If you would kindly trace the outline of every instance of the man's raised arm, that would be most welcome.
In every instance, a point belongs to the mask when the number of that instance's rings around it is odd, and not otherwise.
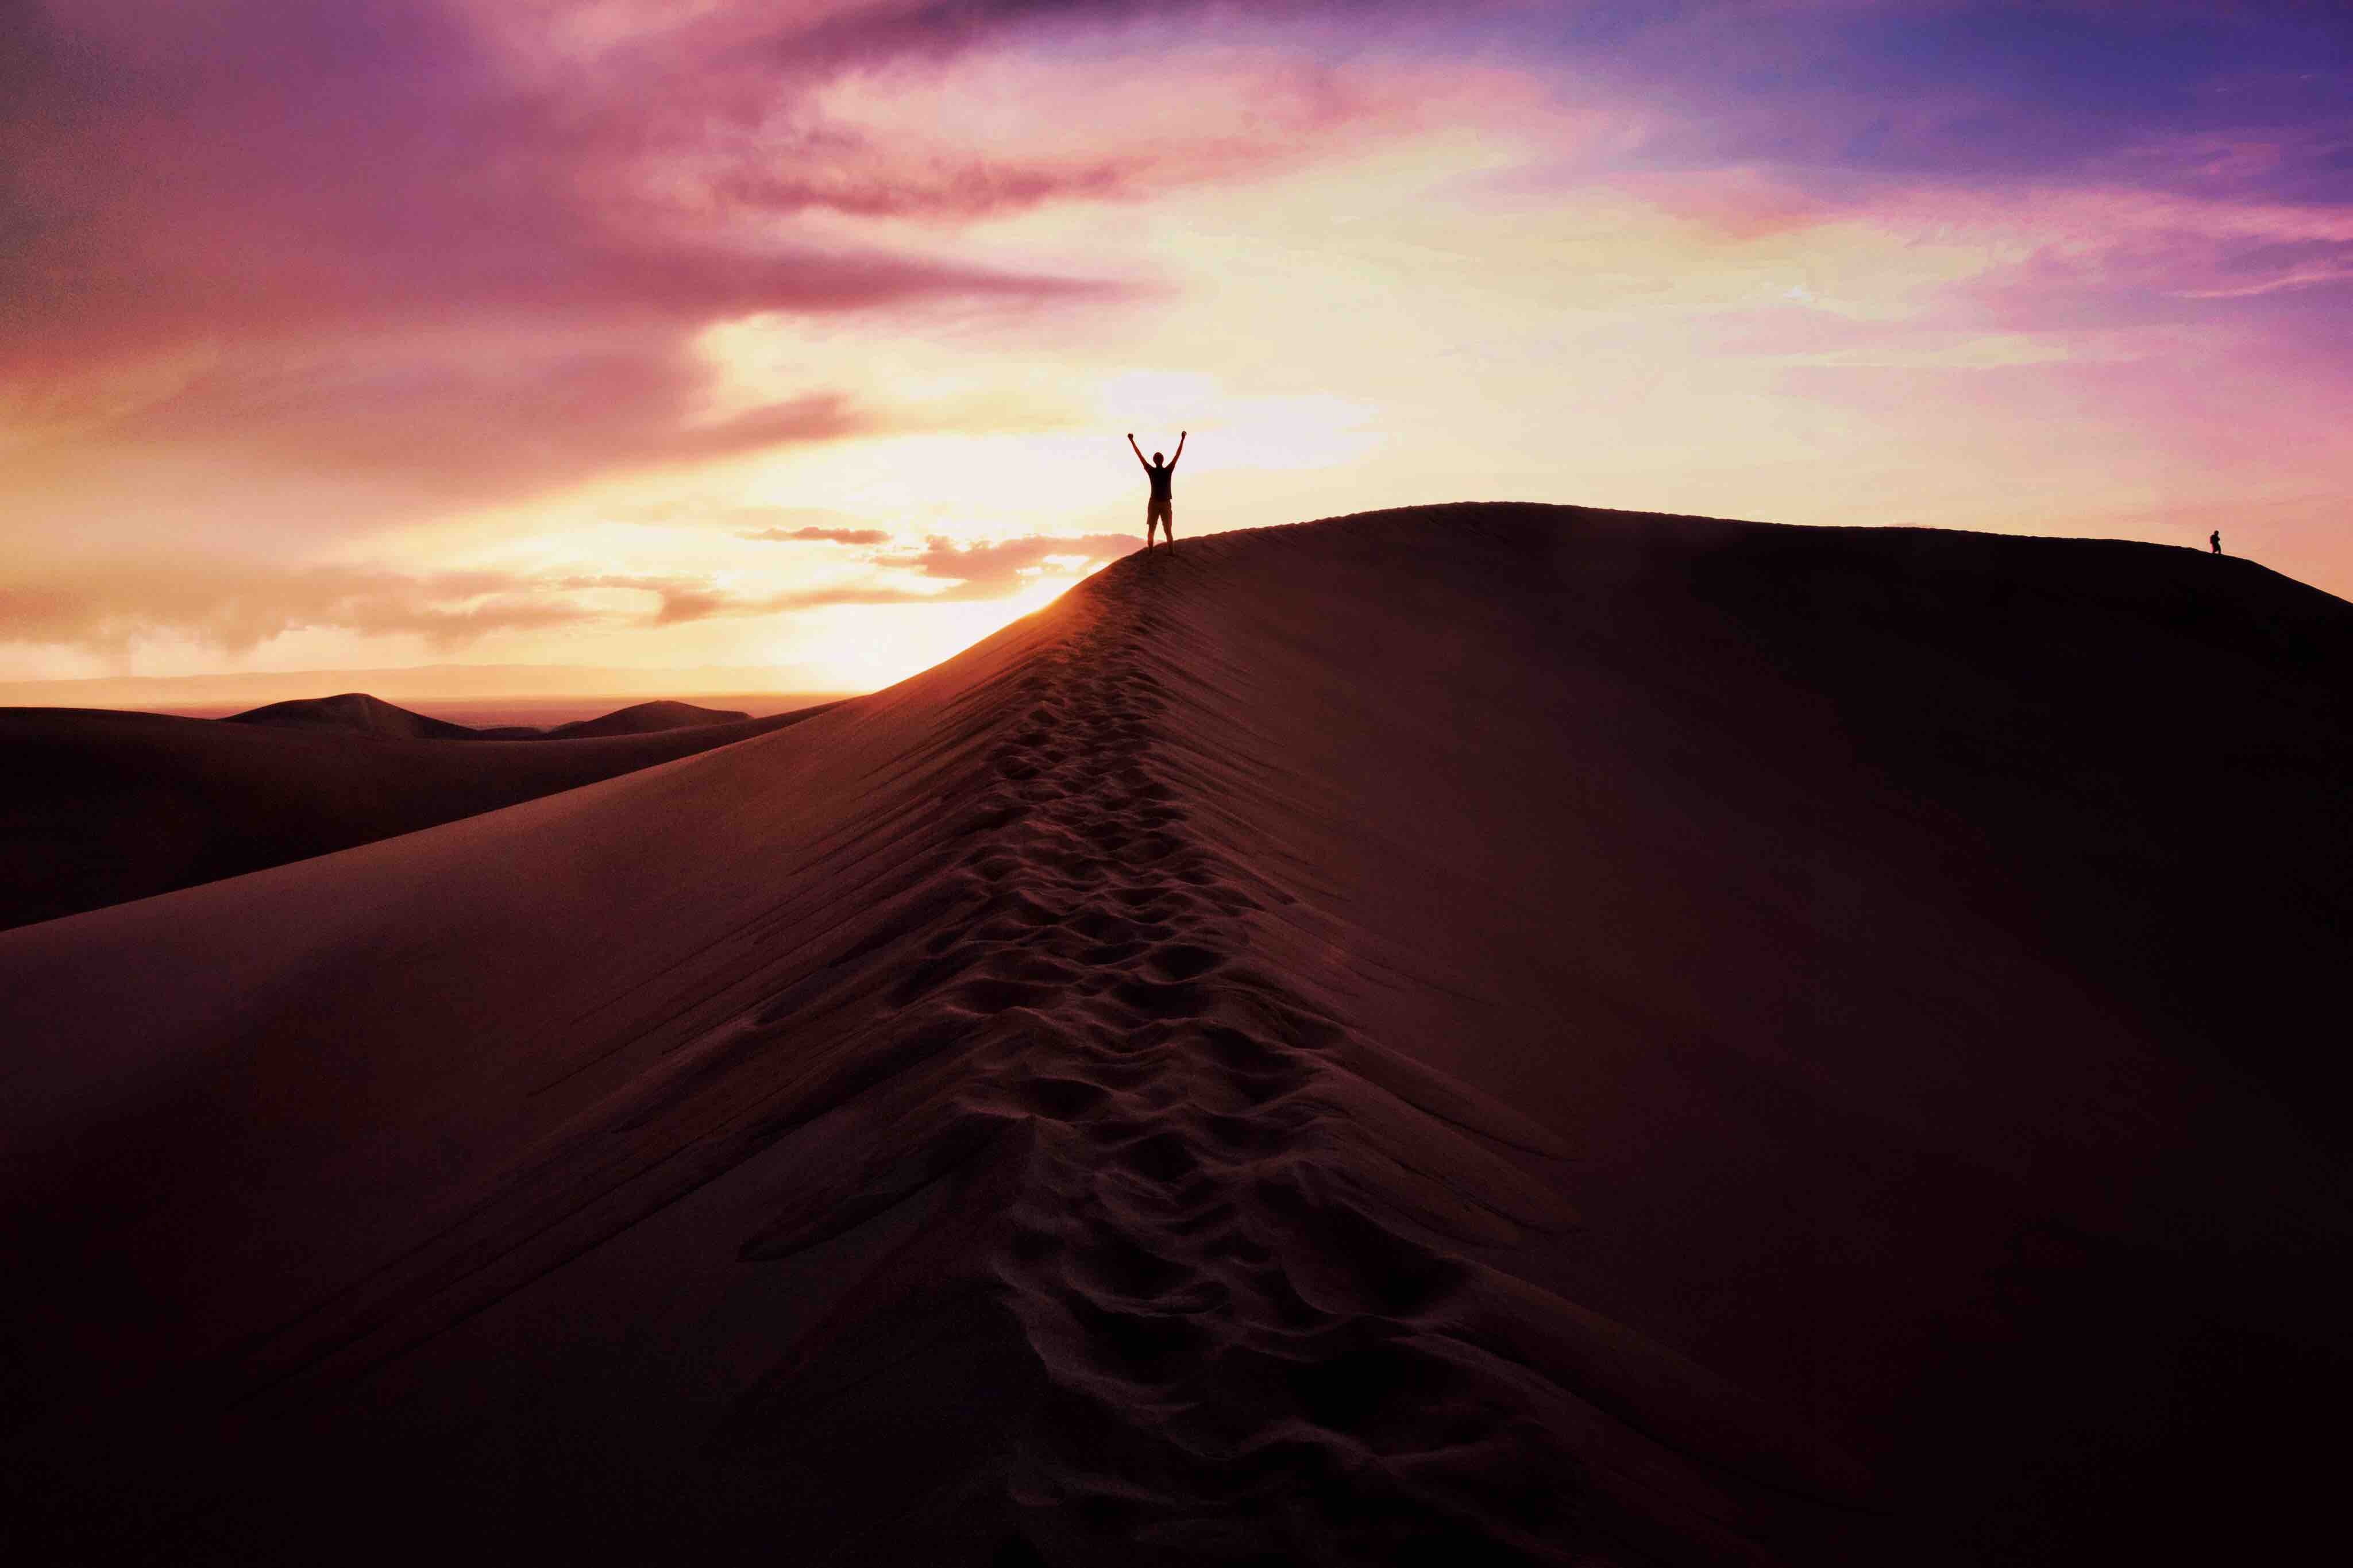
[[[1136,444],[1133,433],[1128,433],[1127,437],[1140,465],[1149,471],[1150,464],[1144,458],[1139,447]]]
[[[1168,461],[1168,466],[1172,470],[1181,458],[1183,453],[1187,433],[1180,429],[1180,439],[1177,447]]]

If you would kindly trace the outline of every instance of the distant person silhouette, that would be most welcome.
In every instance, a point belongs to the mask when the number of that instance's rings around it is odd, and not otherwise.
[[[1187,433],[1180,430],[1180,440],[1175,456],[1164,463],[1161,453],[1155,451],[1148,462],[1145,459],[1132,432],[1126,437],[1149,479],[1150,494],[1147,505],[1147,551],[1152,548],[1155,526],[1166,531],[1166,543],[1173,548],[1173,471],[1182,455]]]
[[[2212,553],[2218,555],[2223,553],[2221,547],[2219,529],[2210,533],[2210,546]]]

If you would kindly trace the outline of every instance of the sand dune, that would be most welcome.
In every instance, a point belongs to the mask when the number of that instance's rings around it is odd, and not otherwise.
[[[742,721],[752,716],[743,710],[710,709],[675,700],[656,700],[629,705],[595,718],[571,721],[546,728],[514,725],[477,728],[432,718],[354,691],[328,698],[285,700],[229,716],[224,721],[305,730],[337,731],[381,737],[453,740],[533,738],[575,739],[652,733],[682,728]]]
[[[546,732],[551,739],[577,739],[610,735],[650,733],[684,728],[736,722],[750,717],[740,710],[709,709],[673,700],[659,700],[632,705],[598,717],[555,726]]]
[[[1203,539],[1120,563],[955,661],[775,734],[394,840],[0,935],[11,1047],[0,1089],[10,1254],[5,1517],[87,1553],[238,1563],[470,1545],[539,1557],[962,1563],[1969,1563],[2266,1557],[2333,1515],[2333,1450],[2305,1426],[2353,1389],[2340,1342],[2353,1215],[2335,1110],[2345,1069],[2308,1021],[2330,1016],[2353,879],[2345,814],[2353,608],[2247,564],[2154,547],[1892,531],[1830,531],[1503,505],[1429,509]]]
[[[0,772],[0,927],[23,924],[154,895],[417,830],[771,731],[816,711],[637,732],[623,710],[615,736],[451,746],[447,731],[470,739],[482,734],[354,694],[353,700],[280,703],[277,717],[235,723],[151,714],[61,709],[0,709],[0,747],[9,761]]]
[[[431,718],[360,692],[348,692],[326,698],[283,700],[225,717],[223,722],[304,730],[356,733],[387,738],[453,740],[478,739],[480,732],[470,727]]]

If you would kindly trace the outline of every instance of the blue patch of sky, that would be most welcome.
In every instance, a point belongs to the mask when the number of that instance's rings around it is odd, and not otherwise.
[[[1597,82],[1674,113],[1640,161],[1652,167],[1697,167],[1733,162],[1778,163],[1829,182],[1844,175],[1996,182],[2114,178],[2114,158],[2175,137],[2243,135],[2281,143],[2281,157],[2266,170],[2236,170],[2232,176],[2281,200],[2353,202],[2353,5],[2191,6],[2153,5],[1893,5],[1872,10],[1618,3],[1478,15],[1448,29],[1463,54],[1514,64],[1553,60],[1565,100],[1588,94]],[[2134,171],[2138,184],[2195,185],[2203,176],[2196,167],[2151,163]]]

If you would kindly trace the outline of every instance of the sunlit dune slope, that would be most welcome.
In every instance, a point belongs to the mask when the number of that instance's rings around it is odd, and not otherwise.
[[[2264,1557],[2332,1511],[2334,1456],[2304,1418],[2342,1405],[2349,1208],[2332,1016],[2353,867],[2345,816],[2353,608],[2247,563],[2152,546],[1754,525],[1526,506],[1457,506],[1209,537],[1122,563],[954,661],[776,734],[394,840],[0,936],[10,1054],[0,1087],[12,1268],[5,1518],[177,1562],[396,1555],[454,1538],[545,1559],[962,1563],[2011,1563]]]
[[[28,923],[211,881],[420,829],[772,731],[809,712],[714,724],[685,720],[661,732],[639,731],[625,709],[603,738],[456,744],[439,732],[477,733],[364,697],[356,703],[280,703],[301,721],[290,726],[245,715],[241,723],[96,710],[0,708],[0,927]]]

